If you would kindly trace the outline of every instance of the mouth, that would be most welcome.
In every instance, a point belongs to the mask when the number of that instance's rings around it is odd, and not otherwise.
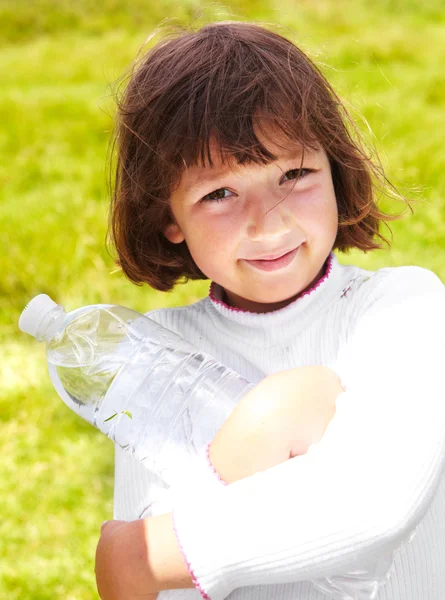
[[[294,249],[286,250],[276,254],[267,255],[253,259],[245,259],[248,260],[268,260],[266,261],[275,260],[281,258],[295,249],[294,247]]]
[[[300,247],[300,246],[274,259],[267,259],[245,260],[246,263],[254,267],[258,268],[262,270],[269,271],[280,269],[285,267],[290,264],[297,253]]]

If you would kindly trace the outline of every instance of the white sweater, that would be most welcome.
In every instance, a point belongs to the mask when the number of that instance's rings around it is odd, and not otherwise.
[[[390,560],[392,564],[386,582],[375,591],[375,600],[444,600],[445,588],[445,286],[430,270],[413,266],[380,269],[374,272],[340,264],[331,252],[322,280],[312,289],[283,309],[261,315],[231,308],[222,301],[223,289],[212,281],[208,297],[186,307],[158,309],[147,314],[255,384],[269,374],[303,365],[327,365],[337,372],[345,390],[337,398],[335,414],[322,440],[305,454],[226,486],[204,460],[193,476],[193,483],[177,491],[163,487],[157,478],[131,456],[117,447],[115,478],[115,518],[129,520],[172,511],[178,540],[197,588],[161,592],[157,600],[223,600],[324,600],[338,596],[322,593],[312,582]],[[361,600],[359,593],[349,598]]]

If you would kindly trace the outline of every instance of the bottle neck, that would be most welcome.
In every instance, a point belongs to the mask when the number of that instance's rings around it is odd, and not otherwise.
[[[53,337],[56,332],[58,328],[58,321],[65,316],[65,312],[62,306],[58,305],[46,314],[39,325],[35,336],[38,342],[42,342],[43,341],[47,342]]]

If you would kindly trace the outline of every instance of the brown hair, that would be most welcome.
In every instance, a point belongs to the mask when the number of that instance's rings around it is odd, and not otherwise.
[[[163,235],[167,225],[175,221],[169,205],[170,194],[187,165],[212,164],[209,141],[216,138],[223,162],[228,157],[240,164],[251,162],[266,164],[277,159],[257,138],[254,128],[260,117],[281,131],[285,138],[306,148],[322,147],[329,157],[339,213],[339,231],[333,248],[345,252],[354,247],[366,252],[381,247],[374,239],[376,235],[389,246],[389,242],[379,232],[379,225],[401,217],[384,213],[376,206],[376,190],[401,199],[386,177],[380,164],[374,163],[365,151],[359,133],[344,106],[320,71],[298,47],[281,35],[256,24],[237,22],[222,22],[207,25],[196,31],[183,30],[166,37],[146,53],[130,74],[128,86],[118,104],[114,143],[118,146],[114,191],[112,195],[110,217],[111,238],[118,255],[116,262],[130,280],[137,284],[145,282],[159,291],[170,291],[181,277],[188,279],[209,279],[196,265],[185,242],[173,244]]]

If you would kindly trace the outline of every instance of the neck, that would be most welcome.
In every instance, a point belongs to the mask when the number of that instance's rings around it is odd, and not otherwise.
[[[303,296],[312,292],[330,273],[332,266],[332,253],[330,253],[317,275],[305,288],[293,296],[282,301],[274,303],[272,309],[270,305],[258,302],[249,301],[249,310],[240,306],[233,301],[225,289],[221,287],[221,297],[220,301],[229,309],[241,312],[256,314],[265,314],[274,312],[287,306]]]

